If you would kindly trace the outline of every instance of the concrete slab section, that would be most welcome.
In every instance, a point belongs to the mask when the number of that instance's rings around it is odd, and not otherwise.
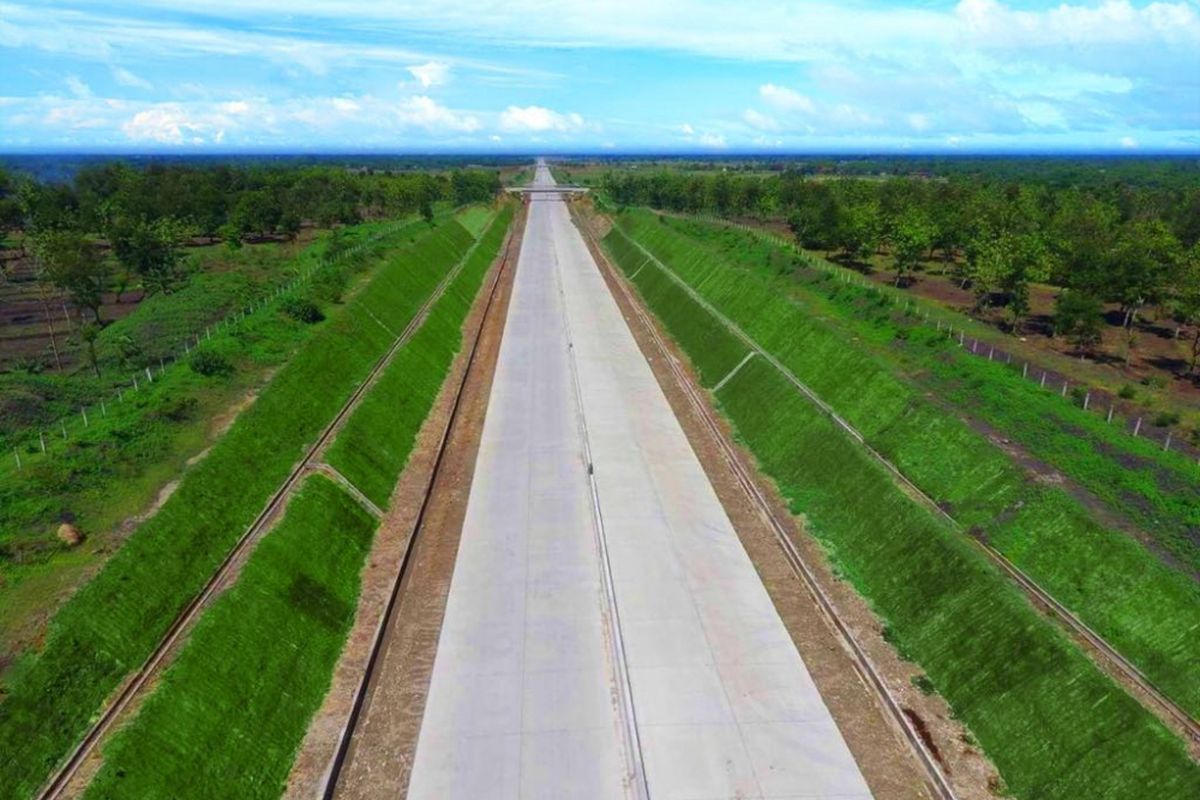
[[[564,205],[552,195],[538,195],[531,206],[408,794],[413,798],[680,798],[868,798],[870,792],[714,492]],[[548,171],[539,166],[534,184],[552,185]]]
[[[537,200],[526,229],[437,652],[407,796],[432,800],[619,798],[634,796],[626,764],[631,760],[618,703],[598,545],[560,294],[555,277],[550,217]]]

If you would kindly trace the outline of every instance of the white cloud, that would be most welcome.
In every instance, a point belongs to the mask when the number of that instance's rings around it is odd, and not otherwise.
[[[679,126],[679,131],[684,135],[688,137],[694,136],[695,132],[694,128],[688,123],[684,123]]]
[[[423,88],[428,88],[446,83],[449,79],[450,73],[450,68],[448,64],[438,61],[430,61],[423,64],[406,67],[408,72],[420,83]]]
[[[522,107],[509,105],[500,115],[499,126],[502,130],[514,132],[529,132],[533,133],[548,132],[568,133],[581,130],[585,124],[583,118],[577,113],[561,113],[544,107],[533,105]]]
[[[74,96],[82,99],[92,97],[92,92],[89,86],[77,76],[69,74],[65,80],[68,88]]]
[[[815,105],[810,98],[791,89],[769,83],[760,87],[759,94],[767,103],[782,111],[789,112],[799,112],[807,114],[812,114],[816,113]]]
[[[204,126],[193,121],[180,106],[173,104],[164,104],[137,113],[122,126],[122,130],[129,139],[136,141],[147,141],[163,144],[181,144],[186,141],[194,143]]]
[[[1122,148],[1131,150],[1138,148],[1138,143],[1136,139],[1130,136],[1120,138],[1119,143]]]
[[[746,109],[743,114],[744,121],[753,128],[762,131],[779,131],[781,126],[776,118],[753,109]]]
[[[930,121],[927,115],[922,113],[909,113],[906,117],[906,121],[913,130],[919,132],[923,132],[929,129],[931,125]]]
[[[432,132],[442,131],[453,132],[473,132],[481,127],[479,120],[474,116],[453,111],[424,95],[416,95],[401,102],[397,109],[397,116],[402,124],[423,128]]]
[[[727,142],[725,136],[720,134],[705,133],[698,137],[697,142],[702,146],[715,149],[723,149],[727,147]]]
[[[133,88],[139,88],[149,90],[153,88],[151,84],[123,67],[113,66],[111,70],[114,80],[120,85]]]

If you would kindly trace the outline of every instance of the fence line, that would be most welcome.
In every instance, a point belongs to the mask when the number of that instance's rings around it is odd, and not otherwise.
[[[911,320],[916,316],[915,325],[929,324],[931,317],[928,309],[921,309],[899,290],[872,282],[853,270],[835,265],[806,252],[795,243],[773,232],[710,214],[674,213],[670,215],[737,229],[791,252],[808,266],[825,272],[843,283],[853,285],[897,307],[904,301],[902,313]],[[970,336],[960,327],[957,333],[958,344],[964,353],[994,361],[997,353],[1005,357],[1002,363],[1013,367],[1012,354],[999,348],[993,343]],[[1022,377],[1036,382],[1045,389],[1048,377],[1054,378],[1050,388],[1070,403],[1076,406],[1076,396],[1068,397],[1068,378],[1053,371],[1041,370],[1040,378],[1029,378],[1029,361],[1024,361],[1021,368]],[[1200,448],[1193,447],[1169,429],[1164,429],[1165,433],[1161,443],[1164,452],[1176,452],[1195,461],[1200,466]],[[955,338],[954,322],[959,315],[935,308],[934,329],[951,339]],[[1143,431],[1143,416],[1133,419],[1116,417],[1125,432],[1135,438],[1143,438],[1158,443],[1159,439]],[[1113,424],[1116,400],[1110,396],[1106,414],[1098,405],[1107,423]],[[1090,410],[1093,391],[1084,386],[1080,407],[1086,411]],[[1096,394],[1103,396],[1106,392],[1095,390]]]
[[[379,232],[329,257],[321,257],[288,282],[278,285],[266,295],[256,298],[248,305],[237,308],[214,322],[210,321],[183,338],[181,350],[177,347],[174,353],[160,358],[157,371],[151,364],[133,372],[129,381],[118,382],[113,391],[86,405],[80,406],[77,416],[74,412],[50,423],[46,427],[60,429],[63,441],[70,441],[69,428],[74,429],[76,420],[82,420],[82,428],[90,427],[87,409],[100,409],[101,416],[107,417],[107,403],[124,404],[127,392],[140,393],[144,383],[153,383],[164,375],[167,369],[186,360],[200,343],[211,338],[212,334],[236,328],[250,316],[303,288],[319,268],[340,262],[391,236],[414,221],[410,218],[389,225]],[[38,428],[35,436],[33,428],[10,439],[17,470],[23,470],[27,465],[21,456],[21,449],[37,447],[41,455],[52,457],[52,451],[47,448],[44,428]]]

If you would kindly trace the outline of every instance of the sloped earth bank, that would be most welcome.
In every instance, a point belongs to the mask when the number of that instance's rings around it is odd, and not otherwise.
[[[473,338],[479,337],[475,368],[462,390],[456,422],[450,434],[419,538],[408,558],[413,559],[394,611],[376,673],[390,676],[375,687],[359,726],[367,735],[355,741],[338,796],[353,797],[366,787],[393,797],[403,796],[415,746],[463,518],[512,282],[512,270],[500,276],[497,262],[477,297],[464,326],[464,343],[419,434],[410,459],[398,481],[364,569],[357,615],[325,701],[310,725],[288,781],[285,798],[317,798],[348,717],[398,571],[408,549],[453,408]],[[500,259],[519,250],[523,218],[516,220]],[[490,316],[483,318],[488,295],[495,280],[501,280]]]

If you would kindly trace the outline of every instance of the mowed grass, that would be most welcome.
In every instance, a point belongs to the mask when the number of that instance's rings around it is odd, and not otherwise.
[[[354,617],[361,568],[374,532],[376,521],[338,486],[321,475],[310,476],[288,506],[284,519],[260,543],[233,587],[205,613],[180,654],[135,719],[104,749],[104,765],[84,796],[88,798],[277,798],[281,794],[296,751],[330,684],[332,672]]]
[[[730,262],[719,249],[705,247],[685,235],[697,226],[682,227],[640,211],[623,216],[622,223],[681,277],[777,358],[860,431],[870,443],[968,530],[987,539],[1135,663],[1166,693],[1194,714],[1200,714],[1200,636],[1200,586],[1186,574],[1169,567],[1134,538],[1098,523],[1082,504],[1060,487],[1031,479],[1001,449],[898,374],[900,370],[877,351],[894,341],[893,309],[881,300],[862,298],[858,289],[836,289],[833,300],[797,294],[789,263],[776,251],[750,249],[746,262]],[[907,334],[907,351],[933,365],[961,354],[935,331],[919,330]],[[855,303],[846,315],[860,321],[856,327],[844,322],[836,298]],[[642,270],[636,281],[645,282],[648,270]]]
[[[43,648],[16,665],[0,708],[0,797],[22,797],[32,794],[86,728],[89,720],[122,677],[142,663],[182,607],[197,591],[291,469],[384,352],[447,270],[462,257],[473,238],[458,223],[447,220],[390,254],[387,262],[342,312],[330,318],[281,371],[201,463],[187,473],[173,496],[54,617]]]
[[[454,218],[474,237],[478,238],[489,225],[493,217],[491,209],[480,205],[473,205],[460,210]]]
[[[452,361],[460,346],[462,324],[488,269],[498,252],[513,215],[513,207],[507,204],[491,223],[455,278],[432,308],[421,328],[397,353],[350,418],[327,453],[326,460],[379,507],[386,507],[397,478],[407,462],[418,432],[438,393]]]
[[[788,498],[794,513],[803,514],[839,569],[883,616],[901,653],[921,666],[1001,771],[1010,791],[1022,798],[1189,798],[1200,792],[1200,768],[1190,760],[1181,742],[1104,674],[1029,604],[962,536],[898,489],[885,469],[849,439],[768,362],[755,358],[721,389],[716,398],[738,434]],[[657,283],[647,301],[672,334],[685,318],[677,309],[691,308],[680,342],[690,357],[701,362],[709,356],[694,343],[728,336],[717,319],[703,311],[680,287]],[[604,242],[626,274],[635,274],[638,288],[656,281],[650,266],[637,273],[641,261],[615,229]],[[764,297],[755,297],[760,314],[778,313]],[[687,250],[676,242],[676,254]]]

